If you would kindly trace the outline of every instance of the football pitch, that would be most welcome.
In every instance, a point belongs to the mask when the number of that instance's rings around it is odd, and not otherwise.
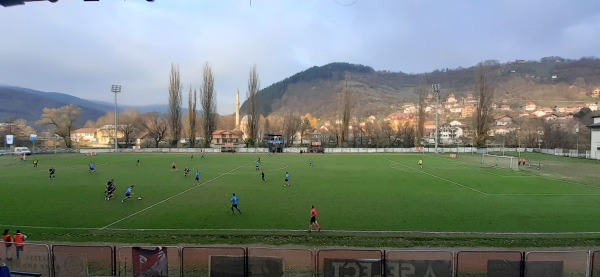
[[[533,165],[518,171],[483,166],[479,154],[459,154],[457,158],[449,158],[447,154],[310,154],[206,154],[203,160],[198,152],[191,158],[190,154],[153,154],[119,153],[87,157],[83,154],[35,155],[22,162],[11,156],[0,156],[1,202],[4,208],[0,215],[0,225],[8,228],[25,230],[31,238],[48,230],[65,234],[152,231],[186,233],[209,231],[215,234],[242,231],[264,234],[279,232],[307,232],[311,206],[315,206],[319,212],[318,220],[325,233],[431,233],[510,234],[514,233],[583,234],[600,234],[600,173],[598,161],[593,161],[528,153]],[[106,182],[114,178],[117,190],[114,197],[108,201],[104,198]],[[238,195],[241,214],[231,212],[231,193]],[[133,197],[122,203],[125,189],[134,184]],[[48,169],[51,165],[56,168],[56,179],[48,180]],[[90,161],[96,164],[97,173],[87,172]],[[195,185],[194,170],[200,171],[200,185]],[[290,172],[290,186],[284,187],[285,172]],[[39,167],[33,168],[32,159],[39,159]],[[178,171],[171,172],[172,161],[177,164]],[[190,174],[184,178],[184,167],[190,167]],[[256,160],[260,158],[260,170],[256,171]],[[261,170],[265,172],[266,182],[261,180]],[[417,163],[419,159],[424,160],[422,170]]]

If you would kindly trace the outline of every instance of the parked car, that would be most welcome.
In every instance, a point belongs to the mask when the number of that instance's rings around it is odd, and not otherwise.
[[[28,147],[15,147],[14,150],[14,155],[20,155],[18,156],[25,155],[31,155],[31,152]]]

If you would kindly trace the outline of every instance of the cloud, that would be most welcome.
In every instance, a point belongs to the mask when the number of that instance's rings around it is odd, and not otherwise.
[[[22,6],[0,9],[0,24],[4,26],[0,51],[0,83],[71,94],[82,98],[112,101],[111,84],[120,84],[124,88],[118,102],[130,105],[167,103],[168,77],[171,63],[179,63],[185,95],[190,87],[200,88],[204,63],[209,62],[214,72],[219,113],[233,113],[236,89],[245,100],[249,70],[256,63],[263,88],[310,67],[335,62],[361,63],[376,69],[417,73],[443,68],[467,67],[487,59],[496,59],[504,62],[516,59],[535,59],[554,55],[572,58],[597,55],[597,46],[600,41],[600,6],[592,1],[483,1],[405,1],[391,0],[369,1],[365,0],[281,1],[256,0],[250,1],[157,1],[153,3],[142,1],[111,1],[89,2],[73,0],[69,1],[30,3]]]

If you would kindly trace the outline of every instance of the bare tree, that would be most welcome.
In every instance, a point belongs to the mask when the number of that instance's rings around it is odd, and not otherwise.
[[[73,105],[67,105],[57,109],[49,108],[44,108],[42,114],[41,119],[36,122],[37,124],[42,125],[47,125],[51,126],[53,132],[64,139],[65,143],[65,147],[70,148],[72,147],[71,137],[71,133],[75,128],[75,122],[80,118],[81,114],[81,109]]]
[[[160,143],[166,136],[168,128],[168,119],[164,116],[157,112],[151,112],[144,115],[143,124],[147,131],[149,136],[155,141],[155,147],[158,148]]]
[[[189,134],[188,132],[189,145],[191,148],[195,147],[196,129],[196,119],[197,115],[196,111],[196,107],[197,91],[195,90],[194,89],[192,94],[192,89],[191,84],[189,90],[188,95],[188,118]]]
[[[351,127],[352,141],[352,147],[357,147],[362,146],[362,128],[358,122],[354,121],[351,123],[352,129]]]
[[[30,134],[36,134],[36,130],[29,126],[26,120],[22,119],[18,119],[11,117],[6,120],[4,124],[0,124],[0,137],[6,137],[4,136],[10,134],[14,135],[14,145],[19,145],[25,143],[28,139]],[[5,140],[2,140],[4,147],[7,147]]]
[[[383,136],[380,124],[377,122],[367,122],[365,125],[365,133],[367,141],[367,144],[372,147],[378,147],[382,145],[383,137]]]
[[[398,127],[397,136],[396,136],[399,141],[400,144],[404,147],[414,147],[415,145],[416,137],[415,139],[416,132],[415,127],[407,121],[402,124],[402,125]]]
[[[302,143],[304,139],[306,133],[307,133],[312,129],[311,124],[308,117],[305,116],[301,118],[299,129],[300,129],[300,144],[302,147]]]
[[[537,119],[529,118],[524,118],[520,123],[518,142],[519,146],[522,143],[526,147],[538,147],[538,143],[541,139],[541,135],[543,132],[542,124],[541,120]]]
[[[350,91],[346,83],[344,87],[341,91],[341,101],[340,103],[341,107],[341,111],[342,119],[341,117],[340,136],[340,147],[347,147],[348,143],[348,136],[349,126],[351,118],[352,106],[352,96]]]
[[[126,109],[119,115],[120,123],[118,127],[121,131],[123,135],[123,138],[125,142],[125,147],[128,148],[133,142],[135,134],[142,128],[141,120],[141,116],[139,110],[135,109]]]
[[[181,112],[182,96],[181,98],[182,83],[181,85],[179,66],[172,63],[171,67],[169,83],[169,123],[171,131],[172,140],[171,144],[176,146],[179,141],[181,134],[182,125],[181,120],[182,119]]]
[[[202,127],[204,139],[204,146],[209,147],[212,140],[212,134],[216,129],[217,124],[216,101],[216,95],[214,89],[214,78],[211,67],[208,62],[204,65],[203,74],[203,81],[200,99],[201,97],[202,115]]]
[[[426,113],[425,109],[427,105],[427,93],[428,95],[427,88],[423,85],[419,85],[415,92],[418,97],[417,112],[417,117],[416,135],[415,142],[417,146],[422,146],[422,143],[424,135],[424,126],[426,119]]]
[[[487,141],[491,124],[493,122],[492,103],[495,89],[492,84],[491,75],[491,71],[489,67],[487,67],[480,63],[476,71],[475,98],[477,102],[477,106],[474,113],[475,134],[475,143],[477,147],[481,147],[485,146]]]
[[[260,83],[256,65],[254,65],[251,70],[249,74],[248,87],[247,93],[248,109],[248,144],[253,146],[257,145],[258,139],[257,137],[259,128],[260,103],[258,95],[260,88]]]
[[[265,118],[265,119],[263,127],[264,133],[269,133],[272,131],[270,130],[271,126],[269,118]]]
[[[295,113],[290,110],[286,110],[284,114],[283,123],[283,134],[285,139],[284,144],[286,148],[292,146],[296,138],[296,134],[300,128],[301,122],[300,117]]]

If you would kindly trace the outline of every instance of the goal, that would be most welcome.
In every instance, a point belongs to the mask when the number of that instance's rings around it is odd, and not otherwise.
[[[513,170],[519,170],[517,162],[518,162],[518,158],[517,157],[507,156],[502,156],[487,154],[483,153],[485,154],[482,154],[482,161],[481,161],[483,165],[501,168],[505,168]]]

